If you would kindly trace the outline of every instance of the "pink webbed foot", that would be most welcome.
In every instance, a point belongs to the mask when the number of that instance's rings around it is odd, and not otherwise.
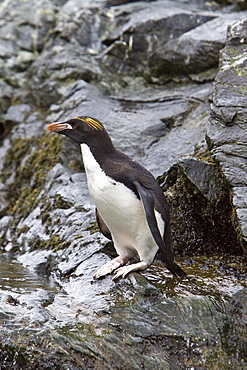
[[[98,279],[106,275],[111,273],[119,267],[127,263],[128,261],[128,257],[119,256],[108,262],[104,265],[95,273],[94,278],[97,279]]]
[[[140,262],[126,266],[125,266],[118,268],[117,269],[114,273],[113,280],[115,280],[120,277],[121,277],[125,278],[128,273],[140,270],[145,270],[148,266],[147,262],[143,261],[140,261]]]

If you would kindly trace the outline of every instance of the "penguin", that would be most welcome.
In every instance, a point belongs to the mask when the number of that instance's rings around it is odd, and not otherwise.
[[[113,241],[118,256],[101,267],[94,276],[95,280],[113,273],[113,281],[119,277],[123,278],[132,271],[145,270],[153,261],[158,251],[160,251],[161,260],[172,274],[178,278],[186,275],[185,271],[174,261],[174,255],[171,245],[170,218],[168,205],[163,192],[157,181],[147,169],[126,155],[116,149],[102,122],[97,119],[86,116],[80,116],[61,122],[55,122],[48,125],[47,130],[67,136],[80,146],[88,184],[89,192],[96,206],[96,217],[100,230],[105,236]],[[139,256],[139,262],[128,264],[135,256]]]

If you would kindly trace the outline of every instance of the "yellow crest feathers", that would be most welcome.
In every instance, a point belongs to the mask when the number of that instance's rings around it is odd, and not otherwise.
[[[73,119],[77,119],[82,121],[86,123],[87,123],[88,126],[97,131],[100,131],[104,129],[104,128],[103,124],[99,121],[89,117],[85,117],[81,118],[80,117],[76,117]]]

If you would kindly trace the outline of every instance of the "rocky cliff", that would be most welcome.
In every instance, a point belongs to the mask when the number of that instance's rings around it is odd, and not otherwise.
[[[240,369],[246,358],[246,312],[244,263],[247,243],[246,162],[247,129],[246,122],[246,68],[247,12],[242,1],[211,2],[201,1],[169,1],[165,0],[134,2],[55,0],[20,1],[6,0],[0,4],[0,116],[0,227],[2,279],[1,299],[3,320],[0,363],[3,368],[50,368],[65,369],[66,363],[73,369],[81,368],[110,369],[177,369],[181,368],[220,369],[216,363]],[[170,203],[174,249],[179,261],[193,278],[185,281],[174,281],[157,260],[143,275],[133,274],[124,281],[113,283],[110,277],[98,282],[91,280],[96,269],[115,254],[113,247],[98,231],[95,221],[94,206],[89,196],[79,148],[65,138],[46,132],[47,123],[80,115],[89,115],[104,121],[116,147],[144,165],[157,177]],[[14,279],[28,280],[19,287],[6,282],[5,275],[11,280],[12,267]],[[49,353],[49,343],[53,343],[53,350]],[[34,288],[27,284],[30,278]]]

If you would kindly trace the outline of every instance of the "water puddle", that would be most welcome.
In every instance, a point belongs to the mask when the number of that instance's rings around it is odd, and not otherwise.
[[[21,294],[22,293],[30,293],[38,289],[44,289],[50,291],[55,291],[55,285],[54,280],[50,277],[40,276],[34,271],[30,269],[26,268],[11,254],[5,253],[0,253],[0,263],[1,267],[0,272],[0,286],[1,292],[9,292]]]
[[[246,355],[247,289],[246,274],[234,263],[224,264],[218,257],[196,258],[189,261],[178,259],[190,276],[183,279],[174,279],[159,262],[155,262],[145,272],[132,274],[127,278],[113,282],[110,276],[97,282],[92,279],[94,271],[102,261],[104,254],[96,253],[85,260],[68,276],[59,278],[59,275],[48,276],[35,272],[35,266],[42,260],[41,255],[47,253],[43,251],[17,258],[10,254],[0,254],[0,313],[1,339],[2,343],[14,343],[16,353],[20,355],[20,348],[30,352],[29,343],[35,343],[35,351],[47,351],[47,347],[52,345],[55,359],[61,352],[77,361],[79,355],[88,359],[103,359],[113,364],[116,353],[124,368],[138,369],[145,363],[144,369],[163,368],[175,368],[172,364],[182,363],[181,368],[190,369],[183,364],[191,364],[195,367],[207,363],[210,368],[215,369],[214,364],[221,361],[223,365],[219,369],[230,363],[234,369],[242,369]],[[41,344],[36,344],[38,337]],[[20,261],[25,261],[25,267]]]

